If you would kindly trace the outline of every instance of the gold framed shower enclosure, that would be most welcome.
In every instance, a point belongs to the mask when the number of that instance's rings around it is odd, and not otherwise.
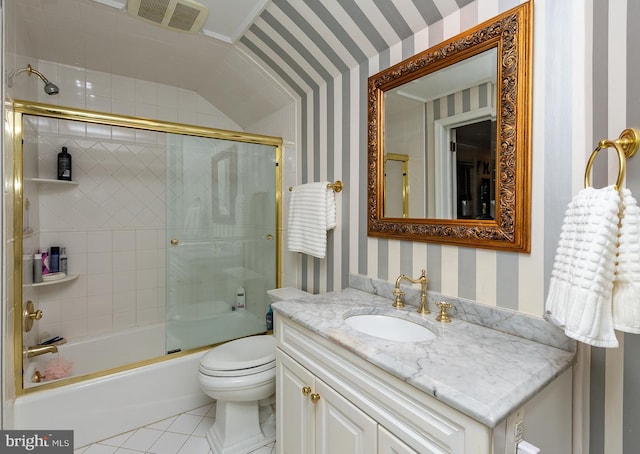
[[[13,124],[13,151],[14,157],[11,182],[13,191],[13,286],[14,376],[17,396],[39,390],[48,389],[110,374],[176,357],[176,354],[160,356],[97,372],[55,381],[26,389],[23,384],[23,374],[24,362],[28,354],[27,347],[24,343],[25,333],[25,318],[33,319],[35,317],[25,313],[26,302],[23,293],[23,274],[24,270],[23,255],[23,241],[25,204],[23,199],[24,193],[24,161],[23,156],[24,134],[23,121],[25,115],[63,120],[69,120],[91,124],[189,136],[235,142],[256,144],[274,147],[275,151],[275,279],[276,288],[281,286],[282,203],[282,150],[283,142],[281,138],[257,134],[183,124],[158,120],[100,112],[20,100],[5,105]],[[183,355],[210,348],[211,344],[177,353]],[[269,241],[273,235],[267,235]]]

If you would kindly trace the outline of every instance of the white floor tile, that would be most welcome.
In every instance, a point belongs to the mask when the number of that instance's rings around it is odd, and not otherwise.
[[[210,454],[211,452],[210,447],[206,438],[202,437],[195,436],[191,436],[182,447],[177,454]]]
[[[92,445],[74,450],[74,454],[213,454],[206,439],[206,433],[213,424],[215,416],[215,404],[197,408],[176,416],[157,422],[145,427],[116,436]],[[256,450],[250,454],[275,454],[275,442]]]
[[[148,451],[149,453],[158,454],[176,454],[182,447],[185,443],[189,437],[188,435],[176,433],[169,432],[165,432],[153,445]]]
[[[109,446],[99,444],[95,444],[90,446],[82,453],[85,454],[114,454],[118,448],[117,447]]]
[[[189,435],[193,433],[200,423],[203,418],[202,416],[187,414],[180,414],[175,420],[166,430],[171,432]]]
[[[164,433],[161,431],[144,428],[136,430],[136,432],[121,446],[124,448],[146,452],[160,437]]]
[[[215,418],[211,417],[204,417],[202,420],[193,432],[192,435],[205,437],[207,432],[212,426],[215,420]]]

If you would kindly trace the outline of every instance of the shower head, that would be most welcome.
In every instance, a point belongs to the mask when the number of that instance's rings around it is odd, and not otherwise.
[[[45,83],[44,90],[46,94],[51,95],[58,94],[59,92],[59,87],[52,83],[48,81],[45,81]]]
[[[13,71],[8,77],[9,86],[11,86],[12,78],[17,75],[23,72],[28,72],[29,75],[34,74],[38,76],[44,83],[44,90],[46,94],[50,95],[54,95],[59,93],[59,87],[54,84],[47,79],[42,73],[35,69],[29,64],[28,64],[26,68],[23,68]]]

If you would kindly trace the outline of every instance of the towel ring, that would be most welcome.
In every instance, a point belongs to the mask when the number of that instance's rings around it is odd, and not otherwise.
[[[612,147],[616,149],[618,155],[619,167],[619,171],[615,186],[616,191],[620,189],[624,180],[626,169],[626,156],[622,147],[613,141],[603,140],[599,142],[597,148],[592,153],[587,163],[584,181],[585,188],[591,186],[590,179],[591,170],[596,157],[600,150]]]
[[[593,164],[597,155],[602,149],[611,148],[615,148],[618,156],[619,166],[619,171],[615,186],[615,190],[620,190],[626,173],[626,159],[632,157],[637,153],[640,142],[640,131],[634,128],[629,128],[622,132],[617,140],[601,140],[596,148],[592,153],[587,163],[584,180],[584,187],[591,187],[590,176]]]

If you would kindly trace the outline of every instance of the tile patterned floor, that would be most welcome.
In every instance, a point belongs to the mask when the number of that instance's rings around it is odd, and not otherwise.
[[[73,454],[138,454],[142,453],[153,454],[213,454],[206,439],[206,431],[212,426],[215,416],[215,404],[198,408],[187,412],[131,431],[75,450]],[[255,450],[251,454],[275,454],[275,442],[265,447]]]

